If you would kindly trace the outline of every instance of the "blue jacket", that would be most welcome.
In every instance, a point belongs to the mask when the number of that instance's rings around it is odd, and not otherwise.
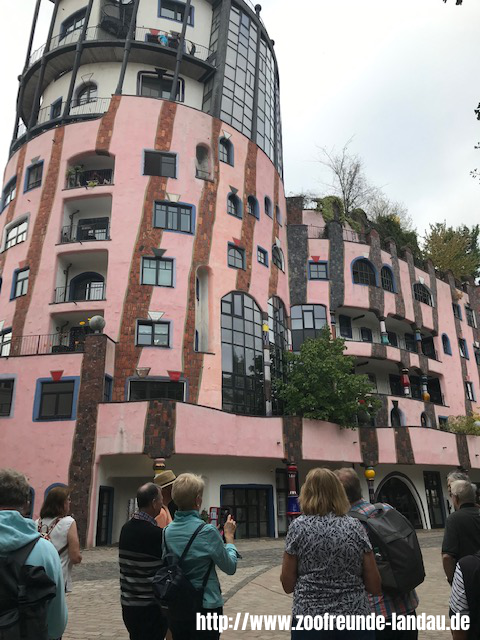
[[[49,638],[53,639],[61,637],[66,627],[67,621],[67,609],[65,601],[65,594],[63,576],[59,555],[52,543],[48,540],[40,539],[28,557],[26,563],[33,566],[43,566],[47,574],[57,585],[57,596],[49,602],[47,618]],[[0,511],[0,556],[4,557],[35,539],[40,537],[35,524],[32,519],[24,518],[18,511],[12,510]]]
[[[207,524],[199,533],[192,544],[182,565],[186,575],[196,589],[200,589],[205,575],[209,568],[211,561],[229,576],[236,573],[238,555],[234,544],[224,544],[219,532],[213,525]],[[180,557],[192,534],[203,521],[200,517],[198,511],[176,511],[173,522],[164,529],[164,538],[169,551]],[[221,607],[223,603],[219,581],[214,566],[211,570],[204,594],[203,607],[210,609]]]

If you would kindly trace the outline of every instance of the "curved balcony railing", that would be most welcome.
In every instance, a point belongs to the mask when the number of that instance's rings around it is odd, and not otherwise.
[[[26,335],[15,337],[1,350],[0,357],[29,356],[71,352],[76,353],[84,353],[84,339],[77,337],[75,340],[72,335],[68,333],[54,333],[56,334],[36,335]]]
[[[145,42],[156,45],[166,49],[177,49],[179,38],[175,36],[175,31],[168,32],[146,27],[136,27],[134,35],[134,40],[140,42]],[[194,57],[204,62],[211,63],[214,53],[207,47],[199,44],[185,38],[185,46],[184,53]],[[107,32],[101,25],[89,27],[86,31],[85,41],[105,40],[112,41],[124,40],[126,38]],[[77,42],[81,34],[81,28],[62,36],[58,35],[51,39],[49,52],[64,46],[74,44]],[[46,43],[30,55],[28,67],[30,67],[42,58],[46,48]]]
[[[365,327],[371,331],[371,335],[363,335],[361,328],[356,327],[352,327],[352,337],[342,337],[349,343],[356,342],[354,343],[377,344],[384,344],[381,339],[381,335],[378,331]],[[397,344],[393,344],[390,342],[383,346],[388,346],[413,353],[418,353],[416,349],[401,336],[397,334]],[[423,349],[422,354],[430,359],[439,361],[437,354],[434,348],[425,346]]]
[[[55,289],[54,302],[56,304],[67,302],[99,301],[105,300],[105,296],[106,290],[105,283],[97,282],[92,282],[79,289],[71,286],[63,287],[58,287]]]

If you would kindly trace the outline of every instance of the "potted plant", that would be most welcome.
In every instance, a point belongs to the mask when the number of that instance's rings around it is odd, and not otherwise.
[[[67,182],[67,188],[74,188],[80,186],[80,173],[83,169],[83,165],[75,165],[77,166],[68,167],[66,172]]]

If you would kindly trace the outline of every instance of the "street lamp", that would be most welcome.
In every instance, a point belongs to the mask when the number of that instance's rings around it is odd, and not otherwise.
[[[367,481],[369,496],[369,501],[373,504],[375,499],[374,482],[375,477],[376,473],[373,467],[370,466],[365,469],[364,475]]]

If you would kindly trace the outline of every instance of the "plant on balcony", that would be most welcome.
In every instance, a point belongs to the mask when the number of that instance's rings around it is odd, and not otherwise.
[[[448,426],[449,430],[455,433],[480,436],[480,414],[474,414],[465,416],[460,415],[458,416],[450,416],[448,419]]]
[[[80,186],[79,178],[80,179],[79,173],[83,170],[83,165],[75,165],[77,166],[68,167],[66,173],[67,183],[70,188],[72,188],[76,186]]]
[[[332,339],[329,327],[324,327],[319,338],[306,340],[302,345],[299,353],[286,353],[288,375],[286,381],[275,378],[272,382],[276,396],[283,402],[285,414],[333,422],[345,428],[354,428],[360,423],[367,424],[380,408],[380,401],[372,395],[373,388],[367,376],[354,374],[354,358],[344,355],[346,345],[343,339]]]

